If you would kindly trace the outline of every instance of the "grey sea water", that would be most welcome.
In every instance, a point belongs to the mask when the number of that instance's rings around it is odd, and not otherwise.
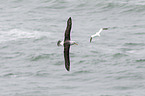
[[[145,31],[145,0],[119,0],[121,1],[113,0],[1,0],[0,3],[0,96],[145,96]],[[76,46],[72,46],[70,51],[71,65],[71,71],[67,72],[64,66],[63,51],[63,47],[58,47],[56,44],[58,40],[63,40],[64,33],[66,26],[66,22],[69,17],[72,17],[72,25],[71,39],[75,41],[80,45]],[[90,36],[103,27],[110,28],[101,33],[101,37],[93,39],[92,43],[89,42]]]

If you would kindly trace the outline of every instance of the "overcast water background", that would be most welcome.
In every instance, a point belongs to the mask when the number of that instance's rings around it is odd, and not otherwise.
[[[0,96],[145,96],[145,0],[0,0]],[[66,26],[66,22],[69,17],[72,17],[72,24],[71,39],[75,41],[80,45],[71,47],[70,53],[71,65],[71,71],[67,72],[64,66],[63,51],[63,47],[58,47],[56,44],[58,40],[63,40]],[[93,39],[92,43],[89,42],[90,36],[103,27],[110,28],[101,32],[101,37],[95,38]]]

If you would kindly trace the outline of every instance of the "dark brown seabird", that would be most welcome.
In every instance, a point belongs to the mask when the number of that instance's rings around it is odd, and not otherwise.
[[[78,44],[74,42],[76,41],[71,41],[70,37],[70,33],[72,25],[72,21],[71,17],[70,17],[67,22],[67,26],[65,32],[65,36],[64,41],[60,41],[60,39],[57,43],[58,46],[64,46],[64,53],[65,67],[68,72],[70,69],[70,62],[69,53],[70,45],[74,45],[74,44],[78,45]]]

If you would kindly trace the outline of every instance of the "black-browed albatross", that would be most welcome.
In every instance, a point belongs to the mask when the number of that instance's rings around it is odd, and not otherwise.
[[[78,45],[75,41],[71,41],[70,37],[70,33],[72,25],[72,21],[71,17],[70,17],[67,22],[67,26],[65,32],[65,36],[64,41],[60,41],[60,39],[57,43],[58,46],[64,46],[64,53],[65,67],[68,72],[70,69],[70,62],[69,53],[70,45],[74,45],[74,44]]]
[[[93,37],[99,36],[100,38],[100,33],[104,30],[108,30],[108,28],[102,28],[97,32],[95,33],[97,34],[91,35],[90,42],[91,43]]]

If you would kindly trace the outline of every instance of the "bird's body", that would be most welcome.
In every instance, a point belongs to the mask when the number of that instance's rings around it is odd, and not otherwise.
[[[91,35],[90,42],[91,42],[93,38],[98,36],[99,37],[100,37],[100,33],[104,30],[108,30],[108,28],[102,28],[97,32],[95,33],[97,34]]]
[[[72,23],[71,17],[70,17],[67,22],[67,27],[65,31],[65,36],[64,41],[60,41],[60,39],[57,43],[58,46],[64,46],[64,55],[65,63],[65,67],[67,70],[68,72],[70,69],[70,63],[69,52],[70,46],[76,44],[76,45],[78,44],[74,42],[76,41],[71,41],[70,38],[70,34]]]
[[[59,40],[57,45],[60,46],[64,46],[65,42],[66,43],[70,45],[75,45],[76,43],[76,45],[78,44],[74,41],[70,41],[70,40],[63,42],[65,41],[61,41]]]

